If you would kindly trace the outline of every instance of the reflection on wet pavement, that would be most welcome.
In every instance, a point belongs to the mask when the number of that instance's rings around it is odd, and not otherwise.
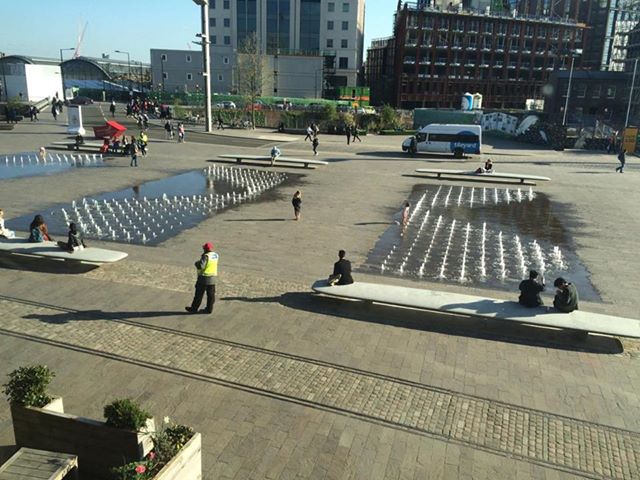
[[[41,158],[37,153],[31,152],[29,153],[20,153],[0,156],[0,180],[40,175],[44,175],[63,172],[72,168],[87,167],[99,167],[108,166],[106,165],[101,154],[47,154]]]

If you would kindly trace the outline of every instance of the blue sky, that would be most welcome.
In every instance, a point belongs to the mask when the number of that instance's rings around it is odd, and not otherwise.
[[[60,54],[59,48],[76,47],[78,34],[86,22],[87,26],[81,49],[81,55],[100,57],[102,53],[110,54],[114,58],[126,59],[126,55],[114,53],[114,50],[129,51],[132,60],[149,62],[149,48],[157,48],[192,49],[197,50],[198,46],[190,44],[200,27],[199,8],[190,0],[112,0],[105,2],[78,0],[35,0],[21,1],[2,0],[2,27],[0,31],[0,52],[57,58]],[[397,0],[368,0],[366,4],[365,35],[365,52],[371,39],[390,35],[392,28],[392,16]],[[64,59],[70,58],[72,51],[64,51]]]

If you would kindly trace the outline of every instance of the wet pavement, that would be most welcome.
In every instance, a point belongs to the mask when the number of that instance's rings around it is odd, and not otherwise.
[[[47,154],[44,158],[40,158],[36,152],[21,152],[23,153],[9,154],[0,156],[0,180],[50,174],[61,173],[73,168],[104,167],[109,165],[104,162],[102,155],[92,154],[61,154],[57,153]]]

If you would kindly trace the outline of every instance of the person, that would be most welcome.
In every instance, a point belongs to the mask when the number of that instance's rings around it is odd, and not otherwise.
[[[83,143],[84,145],[84,139],[82,135],[78,133],[75,137],[75,149],[78,150]]]
[[[52,103],[52,107],[51,109],[54,120],[55,121],[57,121],[58,110],[57,109],[56,102]]]
[[[319,133],[319,127],[314,121],[313,123],[312,121],[311,126],[313,132],[313,136],[315,136],[317,137]]]
[[[484,166],[484,173],[493,173],[493,165],[491,159],[487,159]]]
[[[178,143],[184,143],[185,141],[185,133],[184,126],[182,122],[179,122],[177,127],[178,133]]]
[[[224,130],[224,123],[220,113],[218,113],[217,118],[217,129],[221,129]]]
[[[5,237],[3,238],[11,239],[15,238],[15,232],[6,228],[5,226],[4,219],[4,212],[1,208],[0,211],[0,237]]]
[[[579,299],[577,290],[573,284],[569,283],[562,277],[557,277],[554,282],[554,285],[557,289],[553,304],[556,309],[564,313],[569,313],[575,310],[578,310],[578,303]]]
[[[301,217],[301,207],[302,201],[301,197],[301,193],[298,189],[298,191],[296,191],[292,199],[292,203],[294,210],[294,214],[295,218],[293,218],[297,221],[299,221]]]
[[[351,128],[349,125],[345,124],[345,132],[347,140],[347,145],[350,145],[351,137]]]
[[[146,132],[145,131],[141,131],[139,136],[139,140],[140,150],[142,154],[143,158],[147,154],[148,136]]]
[[[136,142],[134,137],[132,135],[131,139],[130,148],[129,146],[131,156],[130,167],[134,167],[132,166],[138,167],[137,155],[139,151],[137,142]]]
[[[205,291],[207,296],[207,300],[206,307],[203,313],[212,313],[215,300],[215,288],[218,269],[218,265],[219,255],[213,251],[214,246],[211,242],[207,242],[203,247],[203,253],[200,259],[194,263],[198,273],[197,281],[195,287],[195,294],[191,305],[186,307],[185,310],[190,313],[197,313],[203,298]]]
[[[518,302],[522,305],[531,308],[542,306],[543,302],[540,296],[540,292],[544,291],[545,287],[544,280],[534,269],[529,272],[529,279],[522,280],[519,285],[520,294]]]
[[[112,99],[111,102],[109,109],[112,116],[113,117],[115,117],[116,108],[116,104],[114,99]]]
[[[106,137],[103,139],[103,143],[99,150],[100,153],[104,153],[103,154],[108,152],[110,147],[110,142],[108,137]]]
[[[626,149],[622,149],[619,154],[618,157],[619,163],[620,161],[620,166],[615,168],[616,172],[624,173],[623,172],[623,170],[625,166],[626,160],[626,156],[625,158],[626,153]]]
[[[59,241],[57,243],[60,248],[69,252],[72,253],[77,250],[81,250],[87,247],[86,246],[82,232],[78,230],[75,223],[71,222],[69,225],[68,238],[67,242]]]
[[[167,120],[164,126],[165,132],[165,138],[168,139],[172,139],[173,137],[173,129],[170,121],[168,120]]]
[[[39,149],[38,155],[41,160],[45,160],[46,154],[46,148],[43,146],[42,145]]]
[[[339,260],[334,264],[333,274],[330,276],[328,281],[329,285],[346,285],[354,283],[351,272],[351,263],[344,258],[346,254],[345,250],[340,250],[338,253]]]
[[[417,141],[416,136],[413,136],[410,138],[410,142],[408,150],[409,152],[412,156],[416,154],[417,152]]]
[[[351,131],[352,137],[352,143],[354,143],[357,139],[360,143],[361,142],[361,138],[359,136],[358,129],[356,125],[354,124],[352,127],[352,133]]]
[[[29,228],[30,232],[30,236],[28,241],[34,243],[38,243],[48,241],[53,241],[53,238],[49,235],[48,230],[46,224],[42,215],[36,215],[31,223]]]
[[[406,227],[409,221],[410,209],[410,202],[406,201],[405,202],[403,206],[401,217],[401,223],[403,228],[407,228]]]
[[[33,121],[39,121],[38,116],[39,112],[38,108],[34,105],[32,107]]]
[[[119,153],[120,149],[120,141],[118,137],[115,137],[112,142],[110,149],[112,153]]]
[[[317,135],[314,135],[313,137],[312,144],[312,148],[315,156],[317,156],[318,155],[317,148],[319,144],[319,141]]]
[[[304,139],[306,142],[307,138],[308,140],[312,140],[313,134],[313,129],[311,124],[307,127],[306,131],[306,135]]]
[[[274,166],[275,162],[275,161],[281,154],[281,153],[280,149],[276,146],[274,145],[272,148],[270,153],[271,157],[271,166]]]

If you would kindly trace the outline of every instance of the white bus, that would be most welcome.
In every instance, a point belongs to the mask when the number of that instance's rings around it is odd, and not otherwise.
[[[402,150],[413,154],[418,152],[451,153],[457,158],[462,158],[464,154],[480,154],[482,138],[482,133],[481,126],[477,125],[435,124],[431,124],[420,129],[415,135],[404,140],[402,144]]]

